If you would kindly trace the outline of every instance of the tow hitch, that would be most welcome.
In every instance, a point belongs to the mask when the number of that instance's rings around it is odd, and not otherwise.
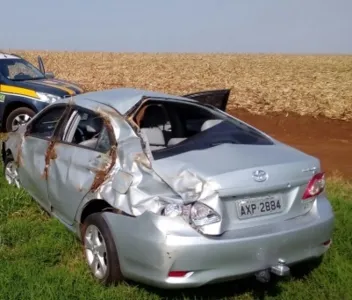
[[[271,277],[270,272],[278,276],[289,276],[290,274],[290,269],[286,264],[285,260],[281,259],[279,259],[278,262],[279,263],[275,265],[270,267],[270,269],[262,270],[255,273],[255,276],[257,280],[263,283],[265,283],[269,282]]]

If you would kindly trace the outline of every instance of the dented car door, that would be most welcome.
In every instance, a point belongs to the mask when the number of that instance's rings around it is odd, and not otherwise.
[[[21,184],[29,193],[34,198],[42,205],[45,210],[50,210],[50,204],[48,200],[47,185],[45,178],[46,152],[52,139],[53,139],[56,128],[65,111],[65,105],[61,104],[62,105],[55,105],[44,110],[35,118],[32,121],[27,128],[27,132],[23,137],[17,154],[18,168],[18,172]]]
[[[50,161],[47,174],[49,200],[51,204],[53,213],[64,222],[69,225],[73,224],[76,212],[79,205],[87,193],[96,189],[104,179],[104,172],[113,161],[111,155],[108,132],[104,126],[98,137],[78,143],[74,140],[74,136],[77,132],[79,123],[79,113],[75,110],[68,121],[62,137],[52,147],[51,156],[55,158]]]

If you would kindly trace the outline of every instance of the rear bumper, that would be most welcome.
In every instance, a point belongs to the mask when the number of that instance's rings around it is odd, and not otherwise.
[[[131,218],[104,212],[104,217],[113,233],[119,256],[122,273],[128,278],[151,285],[164,288],[174,288],[197,287],[209,283],[225,281],[249,275],[277,264],[279,259],[284,259],[289,266],[301,261],[321,256],[326,252],[329,247],[322,244],[331,238],[333,227],[334,217],[329,201],[324,197],[319,197],[310,212],[306,215],[279,223],[271,224],[253,228],[227,232],[219,237],[213,238],[205,237],[194,230],[182,220],[158,216],[150,213],[146,213],[136,218]],[[185,277],[168,277],[169,271],[187,271],[191,272]]]

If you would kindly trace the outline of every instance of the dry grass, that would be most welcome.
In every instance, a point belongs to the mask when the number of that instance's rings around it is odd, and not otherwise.
[[[337,119],[352,120],[352,56],[315,56],[269,55],[184,54],[136,54],[102,53],[44,52],[25,52],[18,52],[34,63],[38,54],[42,55],[48,71],[53,71],[57,77],[74,81],[81,84],[88,90],[98,90],[124,86],[142,88],[178,94],[182,94],[200,90],[218,88],[233,88],[229,108],[243,108],[253,113],[260,114],[274,112],[295,112],[302,115],[323,116]]]

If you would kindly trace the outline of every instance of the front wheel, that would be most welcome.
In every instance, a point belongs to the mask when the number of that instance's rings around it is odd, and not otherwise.
[[[16,130],[20,126],[26,124],[35,114],[35,112],[31,109],[27,107],[19,107],[11,112],[8,116],[6,122],[6,131],[9,132]]]
[[[16,164],[12,156],[8,156],[5,158],[4,167],[4,174],[5,178],[8,183],[8,184],[16,186],[18,188],[22,187],[21,186],[20,183],[19,176]]]
[[[84,221],[81,228],[82,238],[87,263],[96,280],[105,285],[116,284],[123,280],[123,276],[121,272],[117,250],[114,241],[114,239],[108,225],[100,213],[95,213],[88,216]]]

